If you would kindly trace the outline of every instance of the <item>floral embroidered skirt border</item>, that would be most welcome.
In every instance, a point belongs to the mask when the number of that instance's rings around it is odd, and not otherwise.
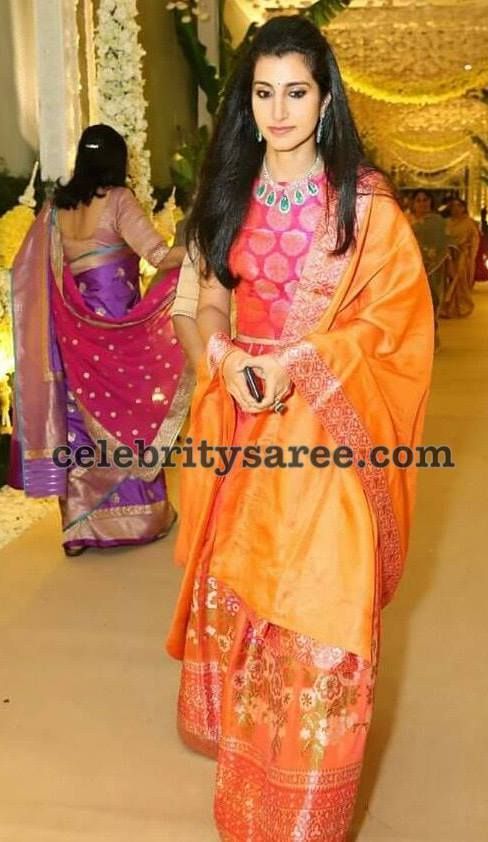
[[[376,667],[345,650],[324,645],[256,618],[230,589],[206,574],[207,565],[203,563],[195,582],[191,612],[188,625],[178,707],[178,728],[183,741],[191,748],[217,759],[217,776],[214,809],[220,839],[231,842],[345,842],[352,819],[372,709]]]

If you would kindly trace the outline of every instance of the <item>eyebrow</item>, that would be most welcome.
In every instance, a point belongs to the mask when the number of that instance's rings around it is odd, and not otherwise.
[[[286,83],[282,87],[288,87],[300,85],[310,87],[310,83],[306,81],[294,81]],[[255,85],[263,85],[273,89],[273,85],[271,83],[264,81],[256,80],[252,83]]]

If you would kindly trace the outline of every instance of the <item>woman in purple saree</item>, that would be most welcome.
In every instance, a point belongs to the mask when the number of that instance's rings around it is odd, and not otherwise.
[[[170,312],[183,253],[180,248],[169,251],[125,184],[127,151],[124,139],[108,126],[98,125],[85,130],[79,144],[74,176],[66,186],[57,187],[53,202],[44,206],[26,239],[16,261],[13,274],[13,299],[16,360],[16,433],[20,446],[22,475],[20,484],[29,496],[59,496],[62,519],[65,554],[78,555],[89,547],[107,547],[145,543],[167,534],[177,516],[167,496],[162,459],[131,460],[130,453],[151,445],[164,457],[165,448],[172,446],[186,413],[190,376],[171,326]],[[163,278],[141,299],[139,284],[139,256],[158,268]]]

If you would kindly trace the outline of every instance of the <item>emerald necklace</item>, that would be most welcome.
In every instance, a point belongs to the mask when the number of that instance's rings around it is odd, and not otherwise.
[[[258,201],[270,208],[276,205],[281,213],[286,214],[290,212],[292,205],[300,206],[304,204],[308,196],[317,196],[319,192],[319,187],[313,180],[313,176],[322,171],[322,160],[318,154],[313,165],[304,176],[290,182],[282,183],[274,182],[271,178],[264,159],[261,174],[255,190],[255,195]]]

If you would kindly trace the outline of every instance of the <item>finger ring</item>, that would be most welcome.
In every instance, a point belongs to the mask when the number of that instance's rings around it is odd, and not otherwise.
[[[272,409],[273,407],[273,411],[277,413],[282,414],[285,409],[286,408],[284,403],[279,399],[277,399],[274,403]]]

